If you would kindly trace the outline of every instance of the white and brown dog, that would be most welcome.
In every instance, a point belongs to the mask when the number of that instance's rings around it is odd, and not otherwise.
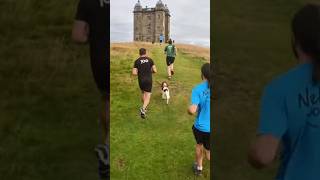
[[[167,82],[165,82],[165,81],[161,83],[162,91],[162,99],[165,99],[167,104],[169,104],[170,94],[169,88]]]

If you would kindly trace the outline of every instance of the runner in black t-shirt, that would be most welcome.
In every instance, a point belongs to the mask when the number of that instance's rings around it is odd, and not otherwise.
[[[148,105],[150,101],[152,88],[152,73],[156,73],[157,71],[153,61],[151,58],[147,57],[146,50],[147,49],[141,48],[139,51],[140,57],[134,62],[134,66],[132,72],[133,75],[138,75],[138,80],[142,95],[141,98],[143,102],[143,106],[140,109],[140,113],[143,120],[146,116],[146,110]]]
[[[88,41],[90,45],[90,52],[91,66],[95,82],[102,95],[103,108],[101,115],[101,121],[103,132],[103,140],[106,145],[101,145],[97,146],[96,151],[99,158],[99,162],[100,174],[102,178],[107,178],[109,174],[108,150],[107,145],[109,141],[108,133],[109,127],[109,111],[109,66],[108,62],[109,44],[109,15],[110,11],[109,0],[80,0],[78,6],[74,24],[72,32],[72,37],[75,41],[80,43],[84,43]]]

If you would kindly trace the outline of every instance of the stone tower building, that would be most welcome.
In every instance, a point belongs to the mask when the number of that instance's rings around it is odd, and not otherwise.
[[[154,8],[149,8],[147,7],[143,8],[140,3],[140,0],[138,0],[138,1],[135,5],[133,13],[134,13],[134,41],[155,42],[159,42],[161,34],[164,38],[164,42],[168,40],[170,36],[170,13],[168,8],[167,5],[164,5],[161,0],[159,0]]]

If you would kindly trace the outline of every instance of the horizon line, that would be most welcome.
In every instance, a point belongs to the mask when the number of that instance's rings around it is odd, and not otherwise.
[[[184,44],[189,45],[200,46],[205,48],[209,48],[210,50],[211,46],[211,44],[209,41],[209,45],[207,45],[196,43],[184,42],[182,43],[175,43],[178,44]],[[113,40],[109,42],[112,43],[132,43],[137,42],[146,43],[150,43],[152,42],[138,41],[117,41]],[[162,44],[166,44],[168,43],[164,43]],[[154,42],[157,43],[159,42]]]

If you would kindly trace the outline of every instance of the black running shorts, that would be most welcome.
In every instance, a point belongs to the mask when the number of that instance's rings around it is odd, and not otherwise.
[[[167,56],[166,60],[167,66],[169,66],[174,63],[175,59],[175,57],[173,57]]]
[[[152,88],[152,80],[146,79],[142,80],[139,80],[139,86],[141,90],[145,92],[150,92],[151,94]]]
[[[197,144],[203,144],[203,145],[206,150],[210,150],[210,133],[200,131],[193,126],[192,128],[195,139]]]

